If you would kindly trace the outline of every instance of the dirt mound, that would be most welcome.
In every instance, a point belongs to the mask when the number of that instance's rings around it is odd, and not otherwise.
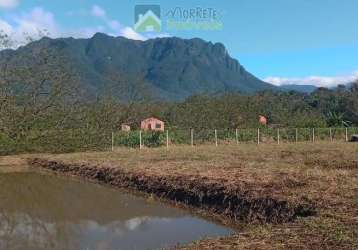
[[[306,216],[313,215],[315,211],[311,205],[301,204],[291,204],[284,200],[279,200],[269,197],[258,197],[249,191],[236,185],[227,185],[213,181],[211,181],[204,177],[196,176],[170,176],[165,175],[161,176],[140,172],[131,172],[116,168],[96,166],[92,166],[88,164],[66,164],[62,162],[36,158],[29,161],[32,166],[40,167],[63,174],[83,177],[87,179],[103,183],[109,184],[115,187],[132,189],[155,195],[159,197],[182,203],[194,207],[206,210],[218,214],[226,216],[236,221],[281,223],[294,220],[298,216]]]

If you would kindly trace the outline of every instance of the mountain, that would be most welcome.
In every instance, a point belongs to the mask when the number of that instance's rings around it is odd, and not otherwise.
[[[113,37],[98,32],[92,38],[86,39],[63,38],[55,39],[45,38],[31,43],[16,50],[6,50],[0,52],[0,72],[9,68],[15,69],[19,67],[27,69],[31,72],[31,79],[43,80],[46,71],[46,81],[50,84],[59,75],[66,75],[66,83],[72,83],[89,98],[110,93],[120,99],[125,101],[144,98],[153,98],[157,100],[182,100],[190,96],[198,94],[212,94],[239,91],[245,93],[251,93],[262,90],[277,89],[273,85],[263,82],[251,74],[236,60],[230,57],[225,47],[220,43],[211,43],[197,38],[191,39],[181,39],[176,37],[151,39],[146,41],[139,41],[127,39],[123,37]]]
[[[316,86],[312,85],[302,85],[290,84],[286,84],[288,85],[283,85],[279,86],[279,89],[283,91],[295,91],[303,93],[310,93],[314,92],[317,88]]]

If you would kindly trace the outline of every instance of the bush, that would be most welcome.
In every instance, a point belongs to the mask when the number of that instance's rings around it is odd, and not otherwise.
[[[138,131],[131,131],[129,132],[120,132],[116,134],[115,135],[114,141],[114,145],[118,146],[135,147],[139,147],[140,140]]]
[[[147,132],[143,133],[143,145],[147,146],[148,147],[158,147],[164,144],[163,142],[165,141],[165,136],[163,132],[157,131],[149,131],[151,132]]]
[[[15,141],[10,138],[7,136],[3,134],[0,134],[0,155],[6,155],[14,153],[18,150],[18,146]]]
[[[114,145],[117,146],[123,146],[135,148],[135,147],[139,147],[140,142],[139,131],[131,131],[129,132],[120,132],[115,135]],[[159,131],[149,131],[147,132],[142,132],[142,145],[143,145],[147,147],[158,147],[164,144],[163,142],[165,141],[165,134]]]

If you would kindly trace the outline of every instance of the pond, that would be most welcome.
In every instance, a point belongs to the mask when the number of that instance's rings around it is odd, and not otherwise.
[[[142,197],[135,196],[112,188],[74,179],[42,174],[33,172],[20,172],[16,173],[0,173],[0,249],[77,249],[89,250],[96,249],[100,250],[119,249],[156,249],[188,243],[206,237],[226,236],[234,232],[230,229],[216,224],[190,214],[189,212]]]

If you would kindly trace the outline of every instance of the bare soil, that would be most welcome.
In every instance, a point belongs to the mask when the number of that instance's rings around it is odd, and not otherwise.
[[[14,156],[4,156],[0,157],[0,173],[13,172],[18,172],[27,171],[28,169],[27,158],[29,157],[26,155],[16,155]]]

